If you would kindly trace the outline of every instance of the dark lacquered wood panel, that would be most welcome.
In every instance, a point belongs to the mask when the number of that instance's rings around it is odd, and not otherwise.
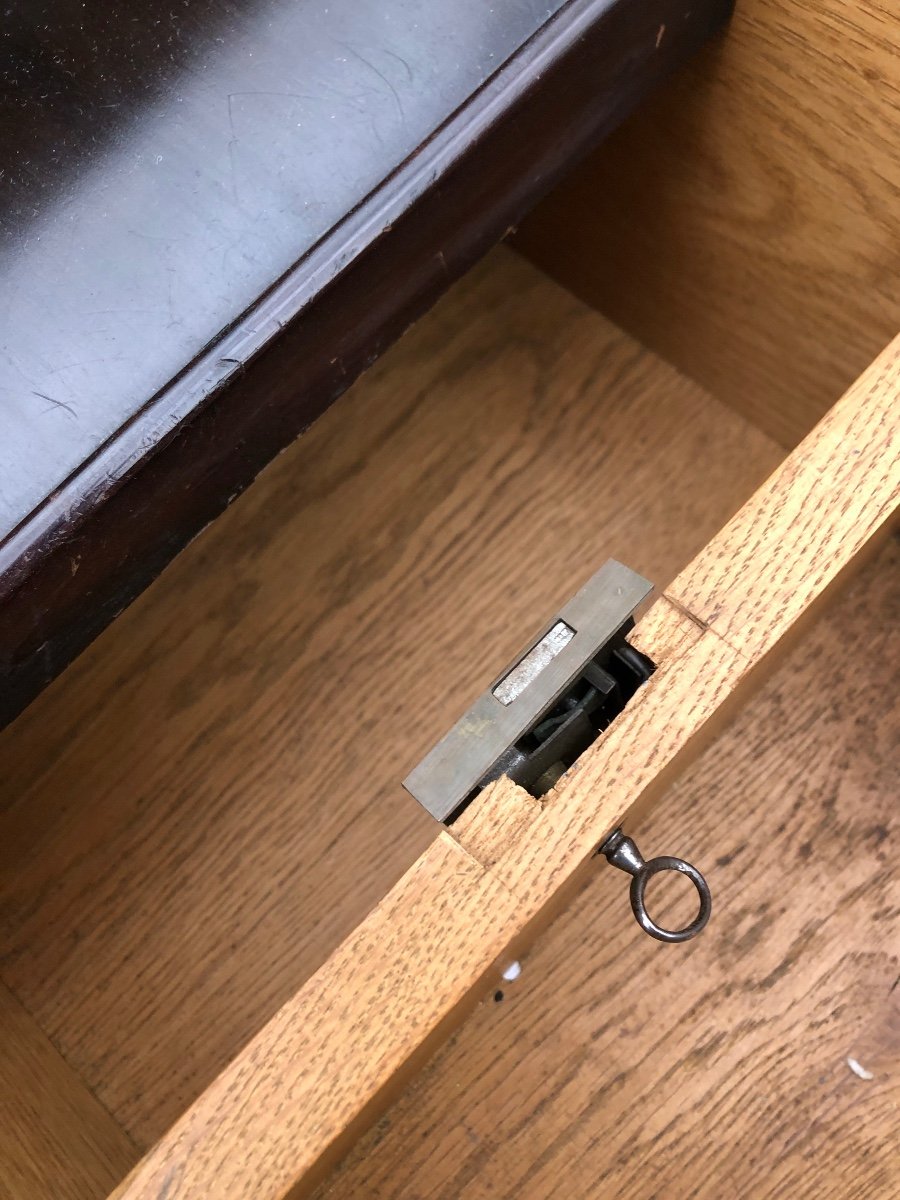
[[[8,721],[108,623],[208,521],[212,520],[277,452],[311,422],[393,339],[517,220],[568,168],[725,19],[730,5],[722,0],[705,0],[687,15],[677,0],[570,0],[440,127],[206,349],[177,373],[0,545],[0,721]],[[40,419],[72,423],[57,395],[48,393]],[[191,260],[178,255],[172,270]],[[148,355],[156,342],[141,342]]]
[[[0,126],[2,289],[0,535],[14,527],[151,397],[227,327],[445,121],[564,1],[514,0],[492,8],[480,0],[361,2],[357,0],[258,0],[250,4],[204,0],[157,5],[144,0],[100,6],[53,0],[46,5],[19,5],[6,27]]]

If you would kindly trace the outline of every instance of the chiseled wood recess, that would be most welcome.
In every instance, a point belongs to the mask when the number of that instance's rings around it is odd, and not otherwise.
[[[347,936],[435,837],[435,827],[397,783],[522,643],[607,557],[616,556],[658,583],[673,578],[783,457],[768,439],[509,251],[501,248],[462,282],[155,582],[154,586],[0,737],[0,972],[88,1085],[143,1148],[154,1142]]]
[[[692,736],[717,711],[746,676],[763,668],[771,651],[807,617],[812,608],[892,522],[900,499],[900,339],[898,335],[804,441],[668,588],[666,603],[676,603],[696,636],[684,632],[681,644],[667,652],[660,669],[613,726],[618,737],[606,735],[561,780],[536,824],[512,843],[494,870],[519,896],[526,908],[533,902],[544,903],[589,854],[603,828],[596,823],[598,789],[607,794],[621,778],[630,786],[641,775],[640,804],[647,807],[681,767]],[[660,630],[672,625],[658,604],[641,624],[639,639],[653,658],[659,658]],[[652,720],[655,738],[636,764],[632,753],[648,720],[642,709],[650,695],[655,698]]]
[[[514,984],[499,982],[503,1003],[486,1000],[321,1189],[319,1200],[593,1200],[784,1200],[887,1200],[900,1194],[897,1112],[900,1095],[900,885],[895,865],[899,833],[900,731],[896,670],[900,655],[900,544],[894,539],[788,655],[762,691],[642,821],[627,823],[645,854],[679,852],[703,867],[714,893],[713,921],[701,938],[680,948],[658,945],[641,934],[630,917],[625,877],[598,862],[587,887],[537,944]],[[850,1058],[873,1078],[859,1078]]]
[[[217,1187],[227,1194],[250,1193],[262,1200],[307,1193],[330,1156],[338,1152],[411,1064],[469,1003],[500,955],[532,935],[575,882],[603,837],[625,814],[661,794],[713,732],[741,683],[749,679],[799,619],[888,521],[900,496],[900,340],[837,406],[833,415],[760,490],[675,583],[683,594],[692,584],[727,610],[734,571],[753,635],[738,649],[705,622],[663,597],[640,624],[639,642],[658,661],[658,670],[615,723],[564,777],[538,813],[530,806],[492,867],[478,862],[478,811],[464,847],[443,833],[396,888],[242,1052],[116,1191],[123,1200],[148,1200],[168,1185],[181,1200],[199,1200]],[[494,786],[487,806],[492,816],[498,800],[515,809],[521,791],[504,779]],[[728,548],[720,586],[707,569],[718,547]],[[857,469],[866,477],[865,495],[856,503],[839,489],[853,486]],[[786,534],[785,521],[805,523],[808,541],[799,546]],[[761,544],[739,535],[748,525],[765,531]],[[792,562],[796,587],[788,595],[781,585]],[[791,500],[794,487],[804,495],[801,514]],[[759,586],[746,587],[747,576],[759,576]]]
[[[90,1200],[106,1196],[111,1188],[139,1158],[138,1149],[72,1071],[33,1019],[0,983],[0,1200]]]
[[[895,0],[739,0],[729,30],[648,103],[523,223],[516,244],[544,269],[789,447],[796,443],[900,326],[900,155],[900,72],[896,69],[900,18]]]

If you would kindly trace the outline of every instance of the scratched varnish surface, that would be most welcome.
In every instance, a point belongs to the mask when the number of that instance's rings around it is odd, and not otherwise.
[[[660,946],[639,933],[628,910],[624,877],[603,865],[578,899],[538,942],[516,983],[502,984],[504,1000],[484,1003],[322,1189],[318,1200],[532,1200],[616,1197],[620,1200],[780,1200],[785,1196],[824,1200],[885,1200],[900,1194],[897,1116],[900,1095],[900,883],[895,866],[900,784],[900,713],[895,700],[900,651],[900,541],[895,537],[781,664],[762,691],[633,832],[645,854],[680,852],[706,870],[714,893],[713,921],[699,941],[680,947]],[[850,1059],[872,1078],[860,1078]]]
[[[157,1138],[353,928],[431,841],[436,828],[400,788],[398,781],[532,632],[611,554],[662,584],[672,579],[782,458],[772,442],[515,256],[502,249],[471,274],[224,515],[0,739],[0,976],[99,1100],[141,1148]]]

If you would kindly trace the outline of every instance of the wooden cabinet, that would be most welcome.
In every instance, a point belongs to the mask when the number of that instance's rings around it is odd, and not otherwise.
[[[146,1152],[118,1195],[211,1195],[277,1196],[313,1180],[472,1003],[497,990],[500,970],[598,868],[591,851],[621,819],[633,829],[716,734],[736,754],[731,717],[754,729],[740,708],[752,678],[781,660],[784,642],[886,527],[897,496],[898,348],[890,348],[787,459],[770,439],[503,248],[475,270],[239,501],[4,736],[4,983],[28,1015],[10,1026],[21,1056],[63,1075],[84,1103],[71,1105],[70,1153],[98,1159],[96,1195],[110,1184],[110,1152],[122,1174]],[[619,555],[663,585],[635,637],[660,665],[650,684],[543,804],[503,783],[482,796],[449,831],[438,832],[397,781],[535,626],[608,555]],[[756,841],[742,849],[744,870],[770,873],[786,852],[783,810],[791,793],[846,778],[818,769],[813,701],[800,688],[781,718],[791,728],[794,702],[812,723],[803,753],[775,727],[751,737],[768,761],[777,819],[755,809]],[[738,812],[750,750],[741,745],[728,788],[651,851],[709,852],[721,834],[723,867],[710,864],[717,912],[699,944],[739,958],[734,937],[754,943],[747,917],[736,931],[723,814]],[[649,987],[654,973],[693,975],[688,959],[663,961],[631,922],[618,880],[607,882],[602,925],[582,930],[588,953],[609,940]],[[807,897],[799,930],[786,878],[754,937],[795,938],[770,972],[787,971],[844,892],[818,911]],[[848,646],[834,626],[804,687],[840,658],[839,679],[871,667],[858,594]],[[877,779],[891,774],[890,719],[878,691],[855,716],[828,699],[842,726],[865,720],[883,759],[871,797],[873,826],[884,819]],[[897,558],[891,545],[868,571],[869,587],[889,605]],[[859,893],[889,903],[864,834],[859,856]],[[37,1102],[27,1116],[53,1145],[61,1135]],[[589,1009],[618,986],[612,977],[583,988]],[[873,640],[887,655],[894,630],[871,613]]]
[[[313,1193],[335,1197],[678,1196],[893,1195],[900,1181],[891,1128],[896,1093],[897,897],[887,838],[896,830],[898,546],[890,531],[900,492],[900,341],[887,346],[791,452],[728,403],[727,388],[712,394],[506,246],[490,253],[281,456],[0,737],[0,1198],[276,1199]],[[541,802],[501,779],[448,828],[440,828],[400,789],[399,781],[528,637],[609,556],[627,562],[659,587],[633,638],[659,668],[622,714]],[[620,822],[652,853],[682,853],[708,872],[715,898],[711,926],[689,947],[654,945],[631,922],[621,878],[594,857],[599,843]],[[685,896],[662,888],[653,902],[677,914]],[[511,960],[525,963],[517,981],[501,980]],[[798,422],[810,411],[807,371]]]

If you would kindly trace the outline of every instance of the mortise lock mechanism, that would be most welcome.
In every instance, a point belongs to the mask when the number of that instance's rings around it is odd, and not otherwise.
[[[652,592],[652,584],[620,563],[610,560],[591,578],[404,780],[404,787],[437,819],[450,825],[485,786],[505,775],[538,798],[551,790],[566,771],[603,732],[655,670],[654,662],[627,642],[637,608]],[[610,862],[632,874],[632,906],[642,929],[663,941],[682,941],[694,936],[705,926],[710,910],[709,891],[699,871],[677,858],[657,858],[645,864],[634,844],[617,830],[600,847]],[[644,891],[648,878],[662,870],[676,870],[688,875],[700,892],[701,907],[697,919],[683,931],[667,931],[654,923],[645,910]]]

